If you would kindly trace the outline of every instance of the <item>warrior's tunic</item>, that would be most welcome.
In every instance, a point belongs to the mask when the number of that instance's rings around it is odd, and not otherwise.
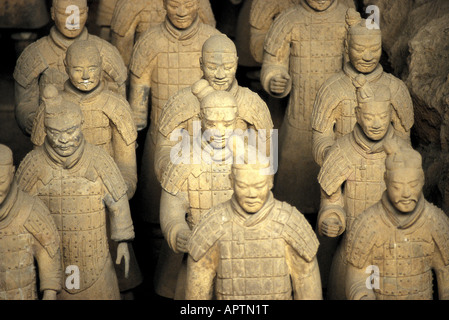
[[[32,119],[41,102],[41,94],[45,86],[49,84],[55,85],[59,90],[63,90],[64,84],[68,79],[65,66],[64,61],[68,47],[75,41],[84,40],[94,41],[101,54],[104,72],[104,80],[108,83],[108,87],[124,97],[126,89],[125,84],[127,77],[127,70],[117,49],[106,41],[88,33],[86,27],[76,39],[66,39],[54,26],[50,31],[49,35],[38,40],[26,48],[17,61],[14,73],[14,78],[16,82],[16,107],[15,111],[17,121],[21,129],[29,134],[31,129]]]
[[[346,245],[346,257],[349,265],[346,284],[348,299],[356,299],[361,292],[366,291],[367,267],[374,266],[378,268],[373,289],[377,300],[402,300],[406,299],[417,300],[433,300],[433,282],[432,269],[436,274],[440,300],[447,299],[449,292],[449,283],[446,278],[449,270],[449,244],[447,236],[449,232],[449,220],[443,211],[429,203],[421,196],[415,209],[404,222],[400,222],[395,216],[396,210],[385,193],[380,201],[359,215],[348,235]]]
[[[313,265],[318,246],[318,241],[313,230],[301,213],[287,203],[276,201],[271,193],[261,210],[253,215],[249,215],[242,210],[234,197],[229,201],[215,207],[207,214],[194,231],[189,243],[189,254],[192,259],[188,261],[188,280],[186,294],[187,299],[211,299],[214,291],[217,299],[224,300],[249,299],[249,300],[274,299],[285,300],[294,299],[319,299],[321,295],[321,284],[318,277],[313,277],[318,265]],[[211,291],[214,283],[216,289]]]
[[[358,124],[357,124],[352,132],[338,139],[332,147],[319,173],[318,180],[322,190],[322,202],[317,223],[319,232],[323,220],[332,216],[339,220],[346,231],[341,240],[333,259],[328,290],[330,297],[340,299],[344,299],[344,273],[345,267],[344,244],[347,232],[351,230],[354,221],[360,213],[378,201],[386,188],[384,178],[386,153],[383,146],[388,140],[392,140],[401,145],[408,143],[395,135],[395,131],[391,125],[383,139],[374,143],[368,139]]]
[[[54,222],[51,217],[47,208],[40,199],[31,196],[20,190],[15,182],[14,182],[8,195],[0,209],[0,300],[37,300],[36,283],[36,273],[34,259],[36,259],[39,272],[40,291],[53,290],[57,292],[61,291],[62,278],[60,244],[60,239]]]
[[[79,91],[68,80],[65,84],[62,94],[65,99],[79,105],[82,111],[84,120],[82,128],[83,134],[87,142],[104,149],[116,162],[128,187],[128,195],[130,199],[135,191],[137,183],[137,170],[135,150],[135,144],[137,137],[137,131],[132,116],[129,104],[124,98],[107,89],[103,82],[95,89],[87,94]],[[39,146],[43,144],[46,136],[44,124],[45,110],[45,103],[42,103],[36,114],[31,137],[31,140],[35,146]]]
[[[342,71],[328,79],[322,86],[317,94],[312,115],[313,141],[313,152],[316,162],[321,166],[324,160],[325,153],[337,139],[352,131],[356,122],[355,109],[358,103],[356,89],[353,83],[354,79],[360,74],[348,61],[345,65]],[[410,130],[414,122],[414,114],[412,101],[408,90],[404,83],[399,79],[388,73],[384,72],[382,66],[379,65],[376,69],[369,74],[364,74],[368,85],[381,84],[389,88],[391,93],[391,103],[393,110],[392,125],[400,136],[405,139],[409,139],[410,134]]]
[[[312,134],[311,117],[316,94],[322,84],[331,76],[341,71],[344,61],[344,41],[346,34],[346,23],[345,19],[347,8],[337,0],[326,10],[322,12],[313,11],[304,0],[300,4],[283,12],[275,21],[267,35],[264,47],[264,59],[261,74],[261,82],[265,90],[275,97],[282,98],[290,94],[289,103],[279,137],[279,171],[276,177],[274,193],[278,199],[285,201],[295,206],[303,213],[317,213],[319,205],[319,188],[316,179],[319,169],[313,158],[312,151]],[[290,75],[290,80],[284,93],[277,95],[272,94],[270,88],[270,83],[273,77],[280,73],[286,73]]]
[[[106,221],[108,213],[111,239],[117,242],[128,241],[134,239],[134,230],[131,218],[127,196],[127,187],[113,159],[102,149],[84,142],[72,156],[66,159],[61,159],[51,148],[46,141],[43,146],[38,147],[27,155],[20,166],[17,173],[19,186],[26,192],[37,196],[47,205],[54,220],[61,237],[62,259],[64,269],[68,266],[78,266],[80,273],[80,288],[63,288],[62,297],[66,299],[120,299],[119,290],[114,268],[109,251]]]

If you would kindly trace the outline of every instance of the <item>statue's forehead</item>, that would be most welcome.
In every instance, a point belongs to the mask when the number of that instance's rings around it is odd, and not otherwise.
[[[101,62],[101,56],[93,51],[89,52],[85,52],[81,55],[82,54],[71,54],[67,56],[67,64],[71,66],[98,66]]]
[[[61,116],[46,116],[45,119],[45,124],[46,128],[50,129],[57,130],[60,132],[64,132],[71,129],[78,127],[80,127],[82,121],[80,116],[76,114],[67,114],[69,115]]]
[[[365,102],[359,103],[359,106],[362,113],[367,114],[382,114],[389,111],[391,106],[391,105],[390,101],[367,101],[369,102]]]
[[[58,9],[64,9],[64,10],[69,6],[73,5],[77,6],[81,9],[82,8],[86,8],[88,7],[87,0],[57,0],[53,1],[53,5]]]
[[[410,167],[408,166],[402,167],[398,167],[388,170],[389,172],[389,177],[390,177],[389,181],[393,183],[407,183],[418,180],[421,177],[422,171],[421,167],[415,166],[417,167]]]
[[[206,108],[204,111],[204,115],[207,120],[218,121],[226,121],[235,119],[236,115],[236,107],[234,106],[230,106],[228,107]]]
[[[233,63],[235,62],[237,57],[235,53],[236,52],[232,52],[225,50],[208,50],[203,52],[203,59],[206,61],[214,61],[226,63]]]
[[[261,170],[263,170],[266,166],[258,164],[252,165],[237,165],[232,168],[234,168],[233,173],[234,171],[234,178],[236,182],[243,183],[249,185],[256,185],[261,184],[268,181],[270,177],[269,175],[265,175],[261,174]]]

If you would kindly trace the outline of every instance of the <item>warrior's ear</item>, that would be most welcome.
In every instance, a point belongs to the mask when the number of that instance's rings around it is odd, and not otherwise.
[[[274,186],[274,175],[271,175],[269,183],[269,190],[272,190]]]
[[[51,18],[54,22],[55,18],[55,9],[53,5],[50,9],[50,12]]]

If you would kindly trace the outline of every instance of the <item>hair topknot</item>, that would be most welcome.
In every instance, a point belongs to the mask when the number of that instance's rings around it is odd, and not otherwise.
[[[349,27],[359,24],[362,20],[360,13],[358,12],[353,8],[349,8],[346,13],[345,19],[346,23]]]

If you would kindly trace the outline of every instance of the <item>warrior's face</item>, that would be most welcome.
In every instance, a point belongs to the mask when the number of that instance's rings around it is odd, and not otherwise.
[[[398,168],[387,171],[385,180],[387,187],[387,193],[390,201],[396,209],[403,213],[409,213],[414,210],[422,193],[422,189],[424,184],[424,174],[421,169],[413,168]]]
[[[164,6],[166,10],[168,18],[173,25],[177,28],[182,30],[186,29],[191,26],[197,17],[199,8],[199,4],[198,0],[164,0]]]
[[[365,134],[370,140],[377,141],[383,139],[387,132],[391,122],[391,109],[390,102],[380,102],[372,101],[370,102],[361,103],[356,109],[356,114],[357,122],[360,126]]]
[[[313,9],[317,11],[324,11],[328,9],[333,3],[336,0],[306,0],[307,4]]]
[[[4,202],[9,193],[14,177],[15,167],[11,164],[9,165],[0,165],[0,205]]]
[[[75,38],[79,36],[83,30],[87,21],[88,15],[88,8],[86,0],[54,0],[53,5],[51,9],[51,16],[55,23],[56,28],[66,37],[71,39]]]
[[[226,91],[230,89],[235,79],[235,75],[237,70],[238,63],[238,59],[236,53],[228,52],[220,52],[203,52],[201,63],[202,68],[204,75],[204,77],[215,90]]]
[[[255,165],[255,167],[233,168],[231,177],[234,191],[235,197],[240,206],[248,213],[256,213],[263,207],[267,200],[273,185],[273,176],[261,174],[260,166]]]
[[[370,73],[378,66],[382,53],[382,41],[380,33],[375,33],[371,34],[350,34],[349,38],[348,47],[348,52],[349,58],[351,63],[355,69],[362,73]]]
[[[67,57],[67,72],[69,76],[71,82],[75,87],[81,91],[85,92],[89,92],[96,88],[99,84],[101,79],[102,69],[101,63],[101,59],[98,53],[94,53],[90,54],[86,52],[82,54],[72,54]]]
[[[81,144],[83,140],[83,136],[81,128],[81,121],[60,121],[60,119],[54,119],[54,121],[46,120],[46,132],[48,141],[53,150],[61,157],[68,157],[72,155],[77,151]]]
[[[205,109],[202,113],[202,130],[205,136],[205,138],[209,143],[210,146],[215,149],[224,149],[229,142],[230,138],[236,127],[236,106],[228,106],[230,107],[218,108],[209,108]]]

